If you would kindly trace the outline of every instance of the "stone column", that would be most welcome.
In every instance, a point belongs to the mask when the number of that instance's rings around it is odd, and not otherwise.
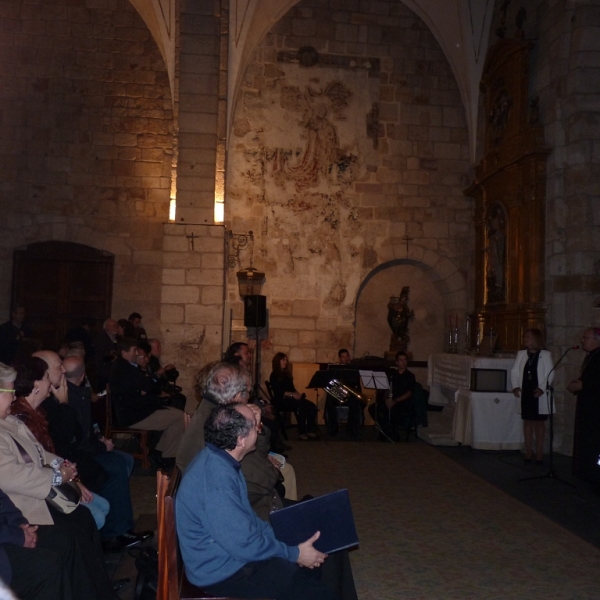
[[[175,182],[177,209],[175,223],[164,225],[161,319],[166,361],[175,363],[181,374],[179,382],[188,398],[187,411],[193,411],[196,407],[193,386],[195,374],[206,363],[221,358],[225,266],[224,268],[224,226],[214,225],[215,180],[224,176],[224,155],[220,150],[219,139],[225,136],[223,128],[227,87],[220,83],[222,70],[226,76],[227,44],[227,8],[224,2],[205,0],[182,0],[177,48],[177,104],[178,150]]]

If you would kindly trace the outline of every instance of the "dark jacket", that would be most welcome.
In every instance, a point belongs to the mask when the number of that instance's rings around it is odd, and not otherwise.
[[[31,337],[30,331],[23,326],[20,328],[15,326],[12,322],[12,320],[0,325],[0,362],[9,365],[14,360],[18,349],[22,339],[25,338]]]
[[[283,508],[283,503],[276,489],[278,482],[283,480],[281,472],[275,469],[267,457],[270,449],[270,433],[269,428],[263,425],[263,432],[258,436],[255,451],[245,456],[241,463],[241,470],[246,481],[248,498],[253,509],[262,520],[268,521],[270,511]],[[207,399],[203,399],[192,418],[190,423],[185,432],[180,445],[176,461],[180,470],[184,473],[191,460],[205,447],[204,432],[204,425],[215,405]]]
[[[83,425],[80,421],[76,410],[70,403],[73,392],[72,388],[77,389],[77,387],[67,381],[69,388],[69,403],[59,403],[53,395],[46,399],[41,406],[45,411],[51,437],[57,455],[76,463],[79,477],[85,486],[93,492],[99,493],[108,480],[108,474],[102,466],[93,459],[94,454],[107,450],[103,443],[96,440],[96,451],[91,451],[91,442],[89,434],[85,435]],[[87,438],[88,443],[84,443]]]
[[[276,405],[283,400],[286,393],[297,392],[296,388],[295,388],[292,376],[286,373],[280,373],[272,372],[269,379],[273,393],[273,401]]]
[[[157,410],[165,407],[163,400],[154,393],[155,385],[153,381],[145,375],[140,368],[119,357],[114,362],[109,381],[112,401],[119,425],[128,427],[144,419]]]
[[[11,579],[11,569],[9,560],[3,548],[4,545],[10,545],[23,546],[25,539],[24,533],[20,526],[28,523],[27,519],[23,516],[21,512],[4,492],[0,489],[0,578],[8,585]]]

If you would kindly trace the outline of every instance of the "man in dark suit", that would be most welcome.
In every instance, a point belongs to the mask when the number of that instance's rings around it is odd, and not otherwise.
[[[31,337],[29,330],[24,326],[25,310],[23,307],[14,307],[11,311],[11,319],[0,326],[0,362],[9,365],[15,358],[16,354],[23,339]]]
[[[65,570],[59,555],[50,549],[44,548],[37,548],[37,526],[30,525],[21,512],[4,492],[0,490],[0,579],[12,589],[17,596],[23,600],[60,600],[66,597],[64,588]]]
[[[590,328],[584,331],[581,341],[582,348],[587,354],[582,365],[580,375],[577,379],[571,381],[567,387],[569,391],[577,396],[573,450],[573,474],[579,478],[594,483],[600,492],[600,334],[600,328]]]
[[[110,377],[110,383],[111,395],[120,426],[138,429],[163,432],[155,449],[163,454],[160,459],[155,456],[156,460],[166,462],[165,467],[173,463],[184,431],[184,414],[181,410],[165,405],[163,397],[154,393],[154,382],[143,373],[135,361],[138,353],[136,340],[125,338],[118,343],[117,348],[119,355],[114,362]]]

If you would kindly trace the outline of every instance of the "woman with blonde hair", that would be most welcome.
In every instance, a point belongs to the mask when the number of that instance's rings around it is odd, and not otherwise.
[[[552,382],[554,373],[551,373],[553,367],[551,353],[544,349],[544,340],[542,332],[538,329],[532,328],[525,331],[523,341],[524,350],[519,351],[511,371],[511,380],[514,396],[521,399],[519,409],[523,422],[525,449],[525,463],[532,463],[533,439],[535,433],[536,464],[543,465],[543,450],[546,426],[545,425],[549,412],[549,403],[546,391],[546,384]]]

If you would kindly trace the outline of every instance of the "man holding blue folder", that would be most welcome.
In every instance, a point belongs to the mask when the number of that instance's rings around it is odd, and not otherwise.
[[[320,534],[316,533],[309,539],[297,546],[289,546],[277,540],[270,525],[258,518],[249,504],[245,480],[240,470],[240,461],[256,447],[257,425],[253,411],[244,405],[221,405],[214,409],[205,425],[206,448],[195,457],[186,471],[176,497],[176,520],[180,546],[188,580],[215,596],[223,595],[241,598],[273,598],[277,600],[335,600],[339,597],[320,581],[320,567],[328,556],[312,547]]]

